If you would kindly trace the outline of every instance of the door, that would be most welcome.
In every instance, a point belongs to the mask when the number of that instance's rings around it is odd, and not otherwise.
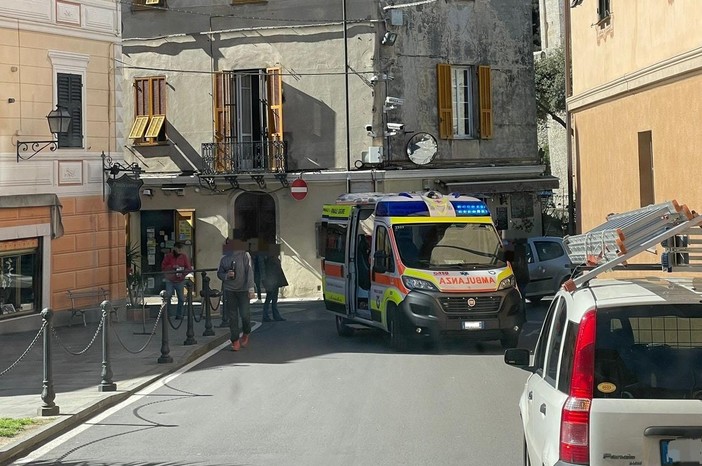
[[[161,266],[165,253],[169,251],[172,244],[175,240],[175,223],[173,210],[141,211],[141,269],[145,284],[145,295],[157,295],[164,287]]]
[[[374,209],[355,209],[350,220],[352,226],[349,237],[354,239],[348,243],[348,261],[349,265],[348,282],[348,299],[350,313],[364,319],[371,320],[371,313],[369,304],[370,290],[370,257],[371,237],[363,228],[361,222],[368,221]]]
[[[556,339],[552,333],[556,319],[565,317],[565,304],[563,298],[557,298],[552,304],[547,312],[534,353],[534,360],[535,372],[527,381],[523,403],[523,412],[526,438],[531,461],[531,464],[538,465],[544,464],[545,458],[545,450],[552,439],[547,436],[555,416],[560,422],[560,409],[554,405],[554,398],[561,398],[556,395],[557,390],[554,378],[554,368],[557,368],[557,352],[560,347],[560,342],[554,343]]]
[[[346,255],[348,228],[349,220],[332,220],[322,224],[322,241],[321,250],[323,258],[322,266],[323,280],[323,293],[326,308],[333,312],[348,315],[349,311],[347,304]]]
[[[384,225],[377,225],[374,230],[373,247],[373,255],[371,261],[372,270],[371,277],[370,306],[372,319],[376,321],[388,323],[387,316],[383,320],[383,313],[387,311],[387,307],[384,302],[386,291],[392,288],[398,274],[396,265],[397,261],[393,252],[390,230]]]

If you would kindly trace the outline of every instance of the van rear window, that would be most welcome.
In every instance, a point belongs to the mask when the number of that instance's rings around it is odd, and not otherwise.
[[[598,311],[595,353],[595,379],[594,396],[602,398],[610,397],[644,399],[702,399],[702,307],[698,304],[668,304],[664,305],[635,305]]]

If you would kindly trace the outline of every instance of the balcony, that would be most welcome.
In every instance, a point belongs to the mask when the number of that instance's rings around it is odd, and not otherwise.
[[[226,142],[208,143],[202,143],[202,167],[201,176],[249,174],[285,173],[287,168],[287,143],[282,141],[232,142],[227,140]]]

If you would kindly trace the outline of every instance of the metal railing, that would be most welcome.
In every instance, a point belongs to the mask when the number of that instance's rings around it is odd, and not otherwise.
[[[203,164],[201,172],[204,175],[255,173],[285,173],[287,168],[287,143],[283,141],[273,140],[269,141],[239,142],[227,141],[212,143],[203,143],[201,147]]]

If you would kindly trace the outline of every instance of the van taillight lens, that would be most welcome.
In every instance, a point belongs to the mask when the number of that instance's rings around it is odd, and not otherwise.
[[[585,313],[580,323],[576,340],[569,396],[563,406],[561,418],[560,453],[560,460],[568,463],[589,465],[589,421],[594,379],[594,350],[596,327],[596,317],[595,310],[591,309]]]

